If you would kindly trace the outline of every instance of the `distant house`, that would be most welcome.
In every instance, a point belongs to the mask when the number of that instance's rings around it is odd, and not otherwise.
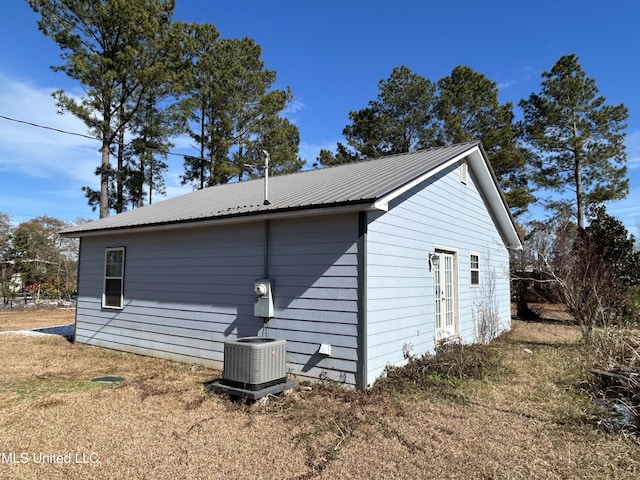
[[[240,337],[265,335],[287,341],[287,370],[299,380],[329,378],[363,389],[372,384],[388,364],[402,364],[409,349],[414,356],[433,350],[438,339],[453,337],[472,343],[479,334],[480,309],[490,307],[501,329],[510,328],[509,248],[522,248],[520,239],[481,144],[474,142],[269,178],[267,203],[262,179],[215,186],[69,229],[62,235],[80,238],[79,286],[75,338],[77,342],[220,368],[223,362],[223,341]],[[254,316],[255,280],[271,280],[273,303],[272,317]]]

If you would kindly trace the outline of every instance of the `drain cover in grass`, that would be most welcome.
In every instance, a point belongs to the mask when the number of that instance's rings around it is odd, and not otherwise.
[[[94,382],[120,382],[124,381],[124,378],[116,376],[106,376],[104,377],[97,377],[92,379],[91,381]]]

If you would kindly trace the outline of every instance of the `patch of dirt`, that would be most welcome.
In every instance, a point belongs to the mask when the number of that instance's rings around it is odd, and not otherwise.
[[[571,316],[562,305],[541,303],[530,303],[528,307],[539,316],[541,320],[564,322],[571,322],[572,318]]]
[[[574,345],[579,343],[582,338],[582,334],[580,330],[577,326],[560,322],[555,324],[551,324],[543,321],[512,321],[512,328],[509,334],[510,341],[546,345]]]

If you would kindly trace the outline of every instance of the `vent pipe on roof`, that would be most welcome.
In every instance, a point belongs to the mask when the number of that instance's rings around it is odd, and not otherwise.
[[[269,165],[269,160],[270,156],[267,150],[261,150],[264,157],[264,198],[263,205],[269,205],[270,203],[268,196],[268,187]]]

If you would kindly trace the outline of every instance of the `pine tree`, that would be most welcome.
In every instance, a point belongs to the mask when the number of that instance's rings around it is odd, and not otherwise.
[[[184,26],[188,33],[193,54],[192,69],[180,106],[186,133],[197,143],[198,156],[185,156],[185,171],[182,177],[183,184],[191,184],[198,189],[227,182],[236,177],[241,180],[247,169],[246,164],[259,166],[260,150],[269,149],[274,172],[301,168],[303,161],[298,158],[299,133],[297,128],[281,116],[292,96],[289,90],[270,90],[276,78],[275,72],[265,68],[261,48],[251,39],[218,39],[218,33],[214,26],[189,24]]]
[[[529,99],[519,102],[525,116],[521,124],[527,141],[535,150],[533,178],[539,187],[561,193],[560,197],[547,202],[548,208],[557,211],[570,209],[576,217],[579,228],[584,228],[585,212],[589,206],[626,197],[629,189],[624,141],[628,109],[622,104],[612,106],[605,104],[605,98],[599,95],[595,80],[586,76],[575,54],[562,56],[549,72],[544,71],[540,94],[531,94]]]
[[[408,152],[433,145],[435,137],[435,84],[415,73],[405,66],[394,68],[389,78],[379,82],[379,93],[376,100],[370,101],[368,107],[348,113],[352,124],[346,126],[343,131],[348,147],[338,143],[336,156],[326,150],[321,152],[318,161],[324,165],[350,162],[365,158],[374,158],[378,156]]]
[[[98,171],[100,179],[99,205],[101,219],[109,214],[109,184],[114,179],[110,159],[112,145],[117,142],[124,146],[123,133],[140,104],[139,100],[162,73],[170,68],[169,61],[158,54],[160,32],[170,27],[175,2],[171,0],[142,0],[134,2],[123,0],[104,0],[88,2],[84,0],[28,0],[29,5],[40,15],[38,26],[43,33],[53,39],[60,47],[63,64],[53,68],[81,83],[87,95],[79,101],[59,89],[53,94],[61,111],[69,112],[82,120],[101,141],[101,162]],[[115,182],[122,182],[117,174]]]
[[[498,89],[496,83],[479,73],[466,66],[457,66],[452,70],[451,75],[438,80],[437,116],[441,124],[441,141],[447,145],[477,140],[481,141],[507,200],[515,214],[523,213],[534,199],[527,181],[526,168],[528,157],[527,151],[518,143],[518,132],[514,123],[513,107],[511,103],[500,104],[498,98]]]

